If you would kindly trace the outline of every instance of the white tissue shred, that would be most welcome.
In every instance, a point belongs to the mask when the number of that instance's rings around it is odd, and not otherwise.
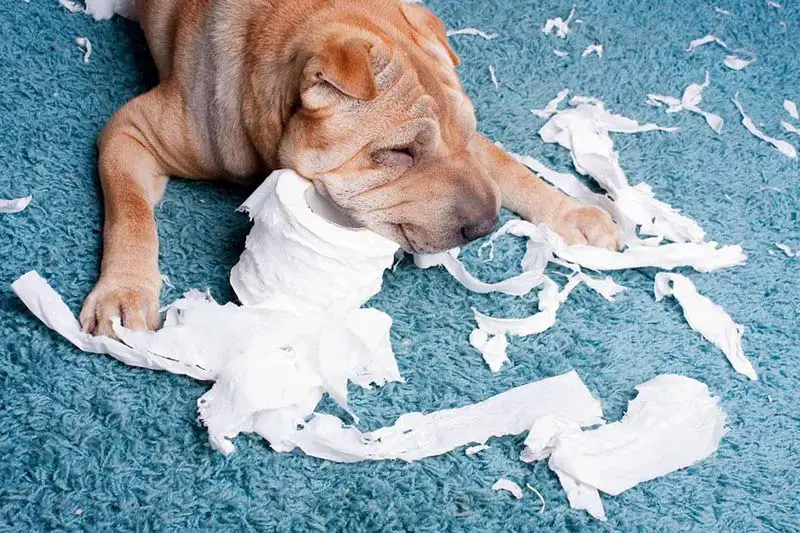
[[[566,38],[570,31],[569,25],[573,19],[575,12],[575,8],[573,7],[570,12],[567,19],[563,20],[559,17],[552,18],[547,20],[545,25],[541,30],[544,34],[549,34],[554,30],[556,31],[556,35],[560,38]]]
[[[514,482],[506,478],[500,478],[492,485],[491,489],[494,491],[499,491],[501,490],[509,492],[515,498],[520,500],[523,496],[523,492],[520,486]]]
[[[111,19],[115,14],[134,21],[138,20],[138,10],[136,4],[136,0],[85,0],[86,7],[85,12],[97,20]]]
[[[474,28],[469,27],[465,28],[456,30],[449,30],[445,33],[448,37],[458,35],[467,35],[478,36],[486,40],[491,40],[500,36],[497,34],[489,34],[481,30]]]
[[[543,118],[549,118],[558,111],[558,106],[566,97],[570,92],[568,88],[562,90],[552,99],[546,104],[545,108],[530,110],[534,115]]]
[[[491,336],[485,331],[480,329],[474,329],[469,336],[469,341],[472,346],[481,352],[483,358],[493,374],[499,372],[504,362],[508,361],[507,350],[507,337],[503,334]]]
[[[722,118],[718,115],[704,111],[699,106],[702,100],[702,91],[709,86],[710,82],[709,72],[706,70],[705,81],[701,84],[691,84],[685,89],[681,99],[663,95],[655,94],[648,94],[648,99],[647,104],[659,107],[662,103],[668,106],[666,112],[669,113],[679,112],[685,110],[698,114],[704,117],[707,123],[716,133],[720,133],[724,122]]]
[[[707,44],[714,43],[726,49],[729,49],[728,45],[718,37],[710,34],[694,40],[690,42],[689,46],[686,51],[688,52],[692,52],[699,47]]]
[[[782,5],[780,3],[776,2],[773,0],[768,0],[767,2],[768,6],[773,8],[780,9],[782,8]]]
[[[21,212],[30,204],[32,197],[30,196],[13,199],[4,199],[0,198],[0,214],[9,214]]]
[[[497,78],[494,66],[490,64],[488,67],[490,75],[490,78],[496,90],[499,90],[500,87],[499,82]]]
[[[629,403],[626,414],[620,421],[588,431],[580,431],[581,424],[564,417],[541,417],[531,428],[520,459],[527,462],[549,458],[549,466],[557,475],[568,497],[571,507],[586,510],[594,517],[602,520],[606,518],[598,490],[614,496],[641,483],[692,465],[716,452],[725,430],[725,414],[704,384],[687,377],[675,375],[661,375],[637,387],[638,396]]]
[[[786,99],[783,103],[783,107],[790,116],[796,120],[800,119],[800,113],[798,113],[798,108],[795,102],[791,100]]]
[[[541,506],[538,512],[540,514],[544,513],[546,506],[546,504],[543,496],[536,488],[529,484],[526,484],[526,487],[537,495],[541,503]]]
[[[84,52],[83,59],[84,63],[89,63],[89,59],[92,53],[92,44],[88,38],[82,37],[77,37],[75,41],[78,47]]]
[[[553,51],[553,54],[559,57],[566,57],[569,55],[568,52],[553,48],[555,49],[551,50]]]
[[[741,340],[745,327],[733,321],[729,314],[720,306],[698,293],[694,285],[688,278],[676,273],[657,273],[655,279],[655,297],[658,302],[666,296],[674,296],[681,306],[685,317],[691,328],[698,332],[707,340],[721,349],[735,370],[753,380],[758,380],[755,369],[745,355],[742,347]]]
[[[738,98],[738,93],[731,99],[739,111],[742,117],[742,123],[749,132],[756,137],[770,144],[783,154],[792,159],[797,159],[797,152],[794,146],[786,141],[773,138],[760,131],[752,120],[745,112],[743,107]]]
[[[733,16],[733,13],[727,10],[717,7],[714,8],[714,9],[717,13],[728,16]]]
[[[789,246],[781,243],[775,243],[775,246],[782,251],[785,255],[789,257],[793,257],[796,255]]]
[[[749,58],[747,59],[733,55],[726,55],[724,59],[724,64],[729,68],[735,70],[741,70],[756,60],[756,56],[750,52],[743,50],[737,52],[749,54]]]
[[[597,44],[591,44],[581,53],[581,57],[585,57],[593,53],[594,53],[599,57],[603,57],[603,45]]]
[[[478,445],[470,446],[465,449],[465,454],[468,456],[473,456],[477,454],[490,448],[491,447],[483,443]]]
[[[73,13],[83,12],[84,8],[80,5],[70,0],[59,0],[59,4],[70,12]]]
[[[785,131],[789,132],[787,133],[792,133],[796,135],[800,135],[800,129],[785,121],[781,121],[781,124]]]

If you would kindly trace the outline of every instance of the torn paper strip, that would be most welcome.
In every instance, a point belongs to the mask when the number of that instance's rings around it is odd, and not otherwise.
[[[796,255],[789,246],[782,243],[775,243],[775,246],[779,249],[788,257],[793,257]]]
[[[787,99],[783,101],[783,107],[790,116],[796,120],[800,120],[800,113],[798,112],[798,108],[795,102],[791,100]]]
[[[549,118],[558,111],[558,106],[566,97],[570,91],[567,87],[558,92],[554,98],[547,102],[545,108],[530,110],[534,115],[543,118]]]
[[[469,341],[472,346],[478,350],[489,367],[492,373],[499,372],[504,362],[508,362],[507,349],[507,339],[504,334],[491,336],[486,332],[480,329],[474,329],[469,336]]]
[[[83,59],[83,63],[89,63],[89,59],[92,53],[92,44],[88,38],[82,37],[77,37],[75,41],[78,47],[84,52]]]
[[[741,341],[744,330],[744,326],[733,321],[729,314],[720,306],[714,303],[706,297],[699,294],[692,282],[684,276],[674,273],[657,273],[655,279],[655,297],[658,302],[666,296],[673,296],[681,306],[685,317],[691,328],[698,332],[707,340],[721,349],[735,370],[753,380],[758,379],[755,369],[744,354]]]
[[[566,57],[569,55],[568,52],[553,48],[555,49],[551,50],[553,51],[553,54],[559,57]]]
[[[29,205],[33,197],[29,195],[29,196],[13,199],[4,199],[0,198],[0,214],[9,214],[21,212]]]
[[[723,62],[729,68],[735,70],[742,70],[750,64],[756,61],[757,57],[753,53],[746,50],[737,50],[737,54],[743,54],[749,56],[746,58],[741,57],[738,55],[726,55]]]
[[[546,504],[543,495],[535,488],[531,485],[526,483],[526,487],[530,490],[536,494],[540,501],[541,505],[541,506],[538,512],[540,514],[544,513],[546,506]]]
[[[717,7],[714,8],[714,9],[717,13],[728,16],[733,16],[733,13],[730,11]]]
[[[523,492],[520,486],[514,482],[505,478],[500,478],[492,485],[491,489],[494,491],[506,491],[510,493],[514,498],[519,499],[523,498]]]
[[[496,90],[499,90],[500,87],[498,79],[496,75],[495,69],[493,65],[490,64],[488,68],[490,74],[490,78]]]
[[[593,53],[599,57],[603,57],[603,45],[597,44],[591,44],[581,53],[581,57],[586,57]]]
[[[469,28],[465,28],[456,30],[449,30],[445,33],[448,37],[458,35],[465,35],[478,36],[486,40],[491,40],[500,36],[497,34],[490,34],[476,28],[467,27]]]
[[[84,8],[80,5],[70,0],[59,0],[59,4],[70,12],[73,13],[83,12]]]
[[[785,131],[796,135],[800,135],[800,129],[785,121],[781,121],[781,124]]]
[[[686,51],[691,52],[700,47],[711,43],[715,43],[720,46],[726,49],[729,49],[728,45],[718,37],[709,34],[702,37],[694,40],[690,42],[689,46]]]
[[[768,0],[767,2],[768,6],[777,9],[781,9],[782,7],[783,6],[779,3],[773,0]]]
[[[684,91],[682,97],[679,99],[669,96],[657,94],[648,94],[647,104],[658,107],[662,104],[668,105],[666,113],[674,113],[686,110],[703,116],[707,123],[716,133],[720,133],[724,122],[722,118],[718,115],[703,110],[698,106],[702,101],[702,91],[709,86],[710,82],[709,73],[707,69],[704,82],[699,84],[695,83],[688,85]]]
[[[468,456],[473,456],[477,454],[490,448],[491,447],[485,444],[479,444],[481,445],[470,446],[465,449],[465,454]]]
[[[746,113],[738,98],[738,93],[731,99],[742,116],[742,123],[749,132],[756,137],[770,144],[783,154],[792,159],[797,159],[797,152],[794,146],[786,141],[773,138],[763,133]]]
[[[527,430],[538,418],[548,415],[556,415],[575,420],[584,427],[602,423],[602,412],[600,404],[592,396],[575,371],[569,373],[520,386],[477,403],[454,409],[449,409],[428,414],[412,413],[402,415],[394,425],[365,434],[353,427],[344,427],[339,419],[330,415],[317,414],[289,439],[308,455],[339,462],[354,462],[363,460],[400,459],[409,462],[446,453],[461,446],[476,442],[485,442],[493,436],[515,435]]]
[[[569,25],[573,19],[575,14],[575,9],[573,6],[566,20],[564,20],[560,17],[551,18],[546,21],[545,26],[540,30],[544,33],[549,35],[553,31],[555,30],[558,37],[564,39],[569,34],[570,30]]]
[[[609,495],[616,495],[641,483],[692,465],[714,453],[725,433],[725,414],[719,405],[719,400],[711,396],[706,385],[693,379],[677,375],[661,375],[637,387],[638,395],[630,404],[622,420],[589,431],[564,433],[560,435],[550,456],[549,466],[561,476],[566,475],[575,482],[597,489]]]

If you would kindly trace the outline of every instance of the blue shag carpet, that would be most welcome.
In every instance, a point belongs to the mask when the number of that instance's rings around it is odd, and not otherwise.
[[[576,368],[612,420],[620,418],[637,385],[661,373],[680,373],[706,382],[728,412],[730,432],[713,458],[604,500],[610,522],[603,524],[568,508],[564,493],[546,464],[525,465],[517,459],[524,436],[493,439],[489,451],[470,458],[461,450],[415,463],[332,464],[296,453],[274,454],[262,440],[247,436],[237,439],[238,452],[227,458],[211,449],[196,418],[195,401],[209,386],[183,377],[130,368],[107,357],[81,353],[30,315],[9,289],[10,282],[29,269],[38,269],[76,312],[97,277],[101,242],[101,197],[97,179],[95,138],[112,111],[156,82],[140,28],[124,19],[101,22],[61,9],[55,0],[1,0],[0,13],[0,197],[34,196],[27,211],[0,218],[0,529],[22,531],[64,530],[455,531],[609,530],[800,531],[800,402],[799,259],[787,257],[773,246],[777,241],[800,249],[800,167],[745,131],[730,98],[737,90],[746,109],[767,133],[799,143],[779,129],[783,98],[800,99],[800,8],[790,0],[777,10],[763,0],[578,2],[573,32],[564,41],[540,32],[547,18],[568,15],[569,2],[431,0],[430,4],[451,29],[474,26],[501,36],[491,41],[465,35],[453,37],[466,90],[475,101],[481,131],[517,152],[530,153],[558,169],[571,170],[567,151],[541,142],[536,133],[543,122],[530,114],[564,88],[603,99],[612,110],[642,120],[681,127],[681,132],[615,136],[615,142],[632,183],[647,181],[660,197],[696,219],[720,243],[742,243],[750,257],[746,266],[707,274],[687,273],[698,287],[747,327],[743,345],[762,378],[755,383],[734,372],[721,353],[690,330],[673,299],[657,304],[652,295],[653,270],[624,271],[613,276],[629,289],[613,304],[580,286],[560,311],[555,327],[542,334],[511,341],[511,364],[494,376],[468,344],[472,306],[503,316],[520,316],[535,311],[536,298],[471,295],[441,270],[418,271],[407,259],[386,280],[373,304],[394,316],[393,343],[405,382],[367,391],[352,389],[352,404],[367,429],[389,424],[401,413],[462,406],[519,385]],[[227,279],[249,229],[245,215],[233,213],[248,191],[231,186],[174,180],[158,210],[162,268],[177,288],[164,290],[162,301],[172,301],[188,288],[208,286],[221,302],[234,298]],[[702,106],[726,119],[721,136],[713,133],[699,115],[669,114],[642,104],[648,91],[678,96],[687,84],[702,81],[706,68],[712,76]],[[523,243],[506,237],[494,262],[481,263],[472,245],[464,254],[470,269],[493,281],[517,271]],[[688,41],[713,32],[734,46],[753,50],[759,60],[740,72],[725,69],[722,50],[711,45],[687,55]],[[501,476],[539,488],[548,503],[543,514],[531,492],[520,502],[489,488]],[[77,36],[90,37],[95,51],[86,65],[74,41]],[[591,42],[604,44],[604,58],[578,56]],[[496,67],[499,90],[490,81],[488,64]],[[714,12],[714,5],[733,11],[733,18]],[[567,59],[554,56],[553,46],[569,52]]]

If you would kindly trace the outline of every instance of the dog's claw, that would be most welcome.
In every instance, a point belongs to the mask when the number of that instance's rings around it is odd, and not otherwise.
[[[102,277],[85,301],[80,316],[80,320],[83,331],[95,335],[116,338],[112,324],[113,318],[118,318],[125,327],[136,330],[155,329],[160,325],[159,305],[160,283],[154,283],[144,278],[128,277]]]

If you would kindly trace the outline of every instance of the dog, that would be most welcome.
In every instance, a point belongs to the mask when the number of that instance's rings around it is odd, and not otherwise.
[[[291,168],[312,182],[318,192],[356,222],[398,243],[406,251],[418,253],[442,251],[487,235],[496,227],[501,204],[529,221],[545,222],[569,243],[617,248],[619,231],[608,213],[583,204],[550,187],[477,131],[474,109],[455,72],[460,60],[448,43],[443,22],[424,6],[390,0],[137,0],[140,22],[161,80],[155,88],[131,100],[113,114],[99,136],[99,171],[105,207],[101,272],[79,315],[85,332],[113,336],[112,317],[133,329],[157,329],[159,322],[160,275],[154,207],[162,196],[169,176],[254,182],[276,168]]]

